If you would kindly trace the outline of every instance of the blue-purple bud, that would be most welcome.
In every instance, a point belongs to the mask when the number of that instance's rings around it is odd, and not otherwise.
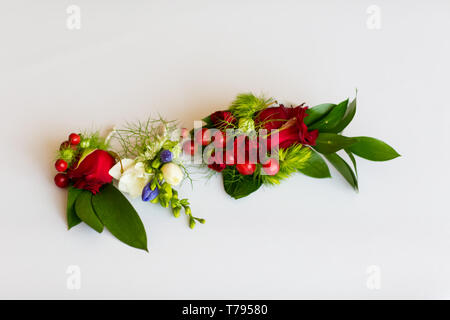
[[[160,158],[162,163],[164,163],[171,162],[173,158],[173,154],[172,153],[170,150],[163,150],[160,154]]]
[[[159,190],[156,186],[153,191],[151,188],[151,182],[144,187],[144,188],[142,192],[142,200],[145,201],[150,201],[154,199],[158,196],[159,192]]]

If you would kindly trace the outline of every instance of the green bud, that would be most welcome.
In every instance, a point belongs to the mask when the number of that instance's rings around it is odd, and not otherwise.
[[[166,182],[162,185],[162,187],[161,188],[164,194],[167,195],[168,199],[171,199],[172,197],[172,189],[171,185]]]
[[[179,200],[172,198],[171,203],[172,208],[181,207],[180,202]]]
[[[176,207],[172,209],[173,213],[173,214],[175,217],[179,217],[180,215],[181,208],[180,207]]]
[[[195,227],[195,223],[196,224],[194,219],[190,219],[190,228],[192,229]]]
[[[186,207],[189,206],[190,203],[189,202],[187,199],[182,199],[180,202],[182,206]]]
[[[162,181],[164,178],[163,174],[161,173],[163,172],[158,172],[158,174],[156,176],[158,180],[158,181]]]
[[[84,149],[89,147],[90,145],[90,140],[88,139],[84,140],[83,139],[80,143],[80,147]]]
[[[152,200],[149,201],[154,204],[155,204],[159,202],[159,195],[157,196]]]
[[[187,215],[191,215],[191,208],[188,206],[186,206],[185,209],[185,214]]]
[[[151,165],[154,169],[158,169],[161,164],[161,162],[158,156],[157,158],[152,161]]]
[[[75,151],[72,149],[65,149],[61,151],[59,157],[69,163],[74,159],[75,155]]]
[[[156,181],[154,178],[151,182],[150,186],[151,190],[155,190],[156,186]]]
[[[201,218],[193,218],[202,224],[206,223],[205,222],[205,219]]]
[[[164,196],[161,196],[160,199],[160,203],[162,207],[167,208],[168,208],[169,204],[169,203],[168,199]]]
[[[255,127],[253,119],[249,118],[240,118],[238,124],[238,128],[242,131],[247,133],[255,130]]]
[[[154,170],[151,166],[146,166],[145,171],[146,173],[151,174],[155,171]]]
[[[176,190],[172,189],[172,199],[178,199],[178,192]]]

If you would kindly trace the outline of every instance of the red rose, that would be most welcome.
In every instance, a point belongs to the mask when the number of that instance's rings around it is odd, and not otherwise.
[[[227,111],[217,111],[210,115],[210,119],[215,126],[216,128],[223,129],[232,128],[236,122],[236,118],[233,116],[231,112]]]
[[[287,108],[282,105],[277,107],[268,108],[260,112],[255,119],[255,123],[265,129],[270,130],[279,129],[279,148],[286,148],[296,143],[299,143],[307,145],[315,145],[318,134],[318,130],[309,131],[303,119],[308,115],[306,113],[307,107],[298,106],[294,108]],[[270,138],[266,141],[270,144]]]
[[[94,194],[98,192],[101,186],[107,183],[111,183],[112,178],[109,174],[109,170],[114,166],[115,160],[109,153],[103,150],[95,150],[84,158],[82,161],[75,164],[68,170],[68,177],[74,184],[74,188],[83,189],[90,191]]]
[[[282,104],[278,107],[267,108],[263,110],[259,113],[255,119],[255,125],[261,125],[263,129],[271,130],[280,128],[286,121],[292,117],[292,108],[285,108]]]

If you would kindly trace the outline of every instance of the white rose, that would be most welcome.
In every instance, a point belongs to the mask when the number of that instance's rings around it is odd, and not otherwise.
[[[142,195],[142,191],[145,186],[150,180],[150,174],[145,172],[145,167],[144,163],[140,162],[130,159],[122,159],[122,167],[120,161],[110,169],[109,174],[115,179],[119,181],[118,185],[118,189],[123,192],[129,194],[132,198],[136,198]],[[121,171],[123,165],[123,173]]]
[[[178,185],[182,180],[184,176],[183,172],[179,166],[173,163],[167,163],[162,166],[161,171],[163,174],[165,181],[171,185],[174,186]]]

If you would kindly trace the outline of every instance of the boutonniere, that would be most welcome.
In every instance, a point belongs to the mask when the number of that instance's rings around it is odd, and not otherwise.
[[[351,137],[342,134],[343,130],[348,126],[353,119],[356,111],[356,98],[351,101],[347,99],[337,104],[329,103],[321,104],[310,108],[303,104],[296,106],[285,106],[270,98],[258,97],[250,93],[238,95],[228,108],[213,113],[203,119],[203,126],[191,131],[191,139],[184,148],[188,154],[194,155],[201,154],[204,160],[203,165],[216,172],[222,174],[225,191],[235,199],[244,198],[264,185],[275,185],[298,172],[314,178],[329,178],[330,174],[327,162],[336,168],[337,170],[354,189],[358,189],[357,167],[355,155],[373,161],[383,161],[392,160],[400,155],[386,143],[375,138],[363,136]],[[343,156],[348,157],[347,162]]]
[[[68,189],[67,212],[67,220],[69,229],[83,222],[101,234],[105,227],[119,240],[133,247],[147,251],[147,238],[144,226],[138,214],[126,197],[139,198],[143,201],[161,205],[172,210],[174,216],[179,217],[182,209],[188,218],[189,227],[194,228],[196,222],[205,223],[204,219],[193,217],[188,199],[180,199],[176,187],[189,176],[181,157],[181,144],[186,135],[186,130],[180,131],[175,123],[159,119],[129,125],[121,129],[115,129],[105,138],[100,137],[98,133],[90,134],[70,134],[68,140],[62,143],[58,152],[55,167],[58,172],[54,178],[55,184],[59,187]],[[114,142],[117,146],[113,147]]]

